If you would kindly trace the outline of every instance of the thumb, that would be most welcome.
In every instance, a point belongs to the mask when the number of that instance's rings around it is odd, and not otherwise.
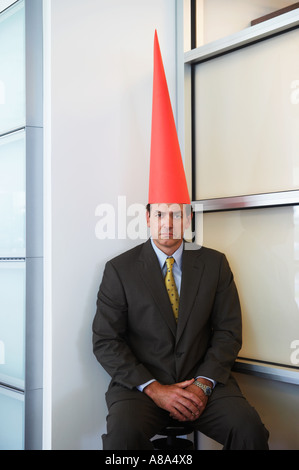
[[[176,384],[179,388],[185,388],[187,387],[193,383],[195,379],[193,377],[192,379],[181,382]]]

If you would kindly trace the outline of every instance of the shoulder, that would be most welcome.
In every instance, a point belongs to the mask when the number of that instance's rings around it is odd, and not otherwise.
[[[209,266],[210,270],[219,271],[226,270],[230,271],[229,263],[225,254],[217,250],[208,247],[202,246],[197,245],[189,243],[185,243],[184,250],[184,255],[185,260],[196,265],[202,264],[206,266]]]
[[[134,274],[136,263],[140,256],[140,254],[143,250],[145,243],[143,243],[122,253],[112,258],[106,262],[104,270],[101,284],[100,288],[100,292],[110,292],[112,296],[112,290],[111,286],[113,286],[114,293],[113,295],[118,293],[122,291],[122,287],[129,281],[133,279],[135,275]]]
[[[184,247],[184,252],[189,254],[187,255],[192,256],[200,256],[204,258],[208,258],[221,259],[226,256],[225,255],[225,254],[221,252],[211,248],[195,244],[196,243],[191,243],[185,242]]]
[[[128,263],[131,263],[139,259],[146,247],[148,247],[149,241],[142,243],[114,257],[107,262],[107,264],[110,264],[116,267],[119,267],[123,265],[128,265]]]

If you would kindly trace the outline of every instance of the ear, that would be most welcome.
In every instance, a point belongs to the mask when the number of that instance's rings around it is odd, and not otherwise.
[[[146,211],[146,215],[147,227],[151,228],[150,227],[150,213],[147,209]]]
[[[188,229],[190,226],[192,221],[193,215],[194,214],[191,214],[187,217],[185,229]]]
[[[193,210],[187,217],[185,212],[184,214],[185,220],[184,226],[184,230],[187,230],[190,226],[192,221],[193,215]]]

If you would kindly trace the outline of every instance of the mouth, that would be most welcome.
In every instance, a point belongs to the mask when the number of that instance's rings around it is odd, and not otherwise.
[[[163,231],[165,232],[160,232],[160,237],[163,239],[172,239],[176,238],[176,237],[173,231],[166,231],[168,232]]]

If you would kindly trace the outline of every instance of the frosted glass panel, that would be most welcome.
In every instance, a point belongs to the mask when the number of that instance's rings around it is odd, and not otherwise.
[[[23,131],[4,137],[0,138],[0,218],[1,222],[0,239],[0,257],[25,257],[25,132]]]
[[[278,208],[211,213],[203,214],[203,244],[225,253],[234,274],[241,301],[243,317],[243,346],[239,356],[245,358],[271,362],[289,366],[297,366],[292,361],[292,343],[299,340],[299,206]]]
[[[24,450],[24,398],[23,394],[10,391],[0,387],[0,450]]]
[[[21,127],[25,126],[25,25],[24,3],[22,0],[0,15],[0,134]]]
[[[25,331],[25,262],[5,262],[1,261],[0,264],[0,382],[23,389],[24,385],[25,371],[24,373],[25,362],[24,339]]]
[[[298,189],[299,184],[299,29],[292,31],[195,66],[195,89],[196,159],[196,199],[218,198]]]

